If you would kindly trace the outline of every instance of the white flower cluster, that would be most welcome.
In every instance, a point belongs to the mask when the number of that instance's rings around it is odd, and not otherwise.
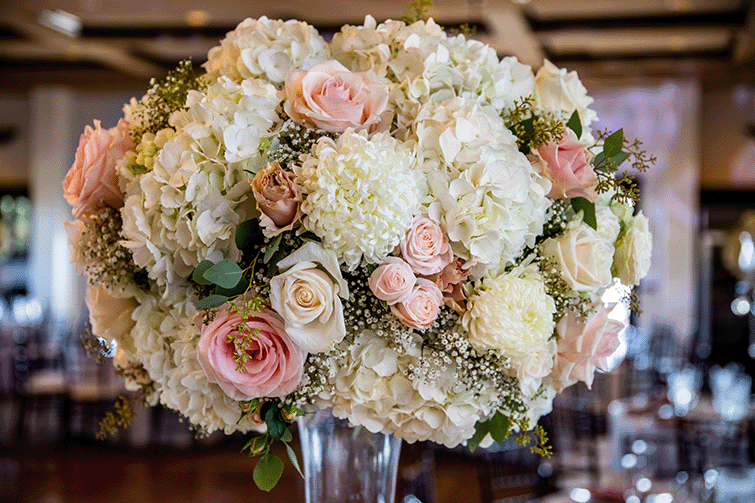
[[[437,368],[437,376],[431,380],[421,373],[414,373],[410,369],[420,367],[422,358],[422,339],[415,333],[413,342],[404,353],[390,346],[386,340],[369,330],[364,330],[344,352],[342,357],[330,359],[332,387],[330,393],[322,393],[316,402],[324,406],[332,406],[334,415],[341,418],[348,418],[352,424],[361,425],[371,431],[396,435],[410,443],[429,439],[452,448],[472,436],[476,422],[489,414],[496,400],[493,388],[489,386],[482,395],[466,388],[463,383],[455,380],[452,365],[444,369]]]
[[[454,98],[441,105],[425,105],[419,110],[414,127],[420,152],[424,159],[423,169],[427,174],[430,193],[428,208],[430,215],[445,226],[455,254],[463,258],[478,278],[491,266],[512,264],[526,247],[532,247],[537,236],[541,234],[550,202],[545,196],[550,187],[548,180],[535,173],[526,157],[518,151],[516,139],[493,109],[462,98]]]
[[[324,246],[335,251],[340,261],[350,269],[357,267],[363,260],[369,263],[379,263],[398,245],[401,237],[419,210],[421,196],[413,144],[400,142],[386,133],[379,133],[368,139],[366,135],[347,131],[335,142],[327,138],[321,139],[311,153],[294,170],[306,196],[302,209],[306,215],[303,226],[320,237]]]
[[[222,40],[220,45],[211,49],[208,54],[208,61],[203,65],[207,72],[207,77],[213,81],[225,76],[237,82],[252,78],[263,78],[277,85],[284,81],[288,70],[293,68],[306,69],[319,62],[329,59],[329,47],[315,28],[306,23],[294,20],[285,21],[268,19],[264,16],[258,19],[248,18],[242,22]]]
[[[122,210],[124,245],[132,251],[135,264],[149,271],[149,276],[160,285],[171,285],[188,277],[201,260],[208,259],[216,262],[224,258],[238,259],[234,236],[236,225],[245,220],[251,209],[247,203],[251,192],[245,171],[259,169],[265,160],[259,148],[261,140],[276,123],[278,99],[274,87],[260,80],[246,80],[240,85],[221,77],[203,93],[190,92],[186,111],[174,115],[172,120],[177,132],[168,134],[159,131],[157,138],[168,139],[151,157],[149,171],[136,177],[130,169],[132,158],[126,157],[119,167],[122,179],[128,181],[125,192],[125,206]]]

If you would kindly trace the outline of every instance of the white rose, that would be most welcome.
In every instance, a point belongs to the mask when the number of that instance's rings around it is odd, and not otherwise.
[[[612,282],[611,265],[613,261],[613,243],[583,222],[558,237],[547,239],[542,246],[543,255],[553,260],[562,272],[562,276],[569,286],[576,292],[595,292],[607,286]]]
[[[545,110],[558,115],[565,114],[567,118],[577,109],[583,127],[587,131],[591,122],[597,119],[597,113],[587,107],[595,100],[587,95],[587,91],[575,71],[569,72],[565,69],[558,68],[546,59],[542,67],[538,70],[535,80],[535,92],[536,104]]]
[[[323,249],[318,243],[309,242],[278,263],[278,268],[286,271],[272,278],[270,284],[270,300],[272,308],[284,319],[287,334],[300,348],[309,353],[319,353],[332,349],[346,334],[342,305],[339,295],[348,299],[348,288],[341,274],[334,251]]]
[[[521,389],[525,397],[530,397],[534,395],[540,387],[543,378],[547,377],[551,372],[554,362],[554,356],[557,350],[557,341],[551,338],[547,343],[528,355],[522,361],[515,375],[519,380]]]
[[[610,207],[599,204],[596,204],[596,218],[598,226],[598,235],[610,243],[614,243],[618,237],[621,228],[620,223],[620,218]]]
[[[85,302],[89,312],[89,320],[91,324],[93,335],[103,338],[109,342],[115,338],[119,345],[129,353],[130,345],[127,338],[135,324],[131,316],[138,303],[132,298],[117,298],[110,295],[103,286],[90,286],[86,289]]]
[[[652,247],[652,235],[649,230],[647,218],[640,211],[627,225],[624,236],[618,242],[614,257],[614,265],[617,275],[625,285],[637,285],[642,278],[646,276],[650,268]]]

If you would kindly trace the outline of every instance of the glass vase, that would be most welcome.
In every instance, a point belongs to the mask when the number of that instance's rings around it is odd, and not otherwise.
[[[396,488],[397,471],[401,440],[391,435],[372,433],[363,427],[349,428],[348,421],[334,417],[329,409],[324,409],[299,418],[299,428],[302,450],[306,498],[306,503],[394,503]]]

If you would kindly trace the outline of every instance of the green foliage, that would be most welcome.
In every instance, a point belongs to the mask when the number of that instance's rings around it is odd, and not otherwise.
[[[408,5],[407,10],[401,20],[407,24],[412,24],[418,21],[427,19],[429,11],[433,6],[433,0],[411,0]]]
[[[578,139],[582,137],[582,127],[578,112],[579,111],[575,110],[568,121],[566,126],[574,132]]]
[[[225,303],[229,298],[229,297],[222,295],[217,294],[213,294],[198,301],[196,304],[197,309],[203,310],[204,309],[211,309],[219,307]]]
[[[583,221],[592,228],[597,230],[597,222],[595,205],[596,204],[582,197],[571,198],[571,205],[575,212],[583,211]]]
[[[244,250],[254,243],[260,235],[260,231],[259,224],[257,219],[250,219],[239,224],[236,229],[235,236],[235,244],[239,250]]]
[[[504,111],[502,116],[506,126],[517,138],[517,145],[520,151],[525,154],[551,141],[557,142],[561,140],[564,124],[559,120],[535,114],[534,99],[531,95],[520,100],[515,100],[513,109]]]
[[[205,259],[200,262],[196,268],[192,275],[192,280],[196,283],[202,285],[210,285],[213,283],[204,277],[204,273],[211,268],[215,264],[211,261]]]
[[[628,159],[631,163],[631,169],[640,172],[645,172],[657,161],[656,157],[649,155],[642,147],[642,142],[636,139],[630,142],[623,135],[623,130],[612,133],[605,131],[598,131],[596,141],[596,148],[602,144],[602,150],[593,158],[593,164],[598,182],[595,190],[599,193],[613,191],[612,200],[625,204],[639,201],[639,190],[634,179],[634,173],[629,173],[628,169],[619,172],[619,167]]]
[[[198,90],[202,88],[204,83],[202,78],[195,75],[191,60],[184,60],[161,81],[154,79],[150,80],[150,88],[134,111],[134,118],[137,125],[132,125],[129,132],[133,140],[138,144],[145,133],[149,132],[155,134],[162,129],[169,127],[169,118],[172,113],[185,107],[187,97],[190,90]]]
[[[530,447],[530,452],[534,453],[546,458],[550,458],[553,454],[552,447],[549,443],[547,433],[543,427],[537,424],[533,429],[528,432],[523,433],[514,439],[519,445],[526,446],[532,443]]]
[[[243,270],[233,261],[229,259],[224,259],[208,268],[202,275],[202,277],[211,283],[226,289],[234,288],[239,282],[243,275]]]
[[[136,415],[133,411],[127,398],[121,395],[114,404],[115,412],[108,411],[103,419],[99,423],[99,430],[96,435],[97,440],[104,440],[109,435],[115,435],[119,428],[127,428],[131,423],[133,419]]]
[[[491,418],[484,422],[478,422],[475,427],[475,433],[472,438],[468,441],[468,447],[472,453],[476,449],[488,433],[496,443],[500,443],[510,435],[511,427],[511,422],[510,418],[499,411],[494,414]]]
[[[258,488],[267,492],[271,491],[277,484],[283,472],[283,463],[280,458],[268,452],[262,456],[255,467],[253,474],[253,479]]]

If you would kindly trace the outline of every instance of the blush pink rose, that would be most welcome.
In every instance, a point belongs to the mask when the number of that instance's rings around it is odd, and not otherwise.
[[[438,273],[453,261],[453,253],[439,224],[425,214],[415,218],[407,233],[401,238],[400,245],[402,256],[416,274],[427,276]]]
[[[246,321],[249,328],[258,330],[258,335],[251,338],[247,352],[250,357],[246,364],[246,370],[239,373],[234,357],[234,346],[227,337],[236,333],[234,326],[241,322],[241,316],[221,308],[214,320],[201,328],[201,335],[197,349],[197,358],[209,381],[218,384],[227,395],[235,400],[247,400],[263,397],[277,397],[282,398],[294,391],[301,379],[306,353],[293,343],[285,332],[283,319],[272,310],[265,308]]]
[[[446,266],[441,272],[433,277],[436,284],[442,292],[445,305],[451,308],[456,312],[460,314],[464,313],[466,309],[466,295],[462,286],[462,281],[466,280],[470,274],[470,270],[464,268],[466,261],[460,257],[455,256],[452,262]]]
[[[302,216],[301,208],[302,196],[301,191],[295,182],[295,175],[282,169],[278,162],[268,164],[268,166],[256,174],[250,182],[257,206],[262,215],[260,223],[268,237],[274,236],[284,231],[291,230],[293,226]]]
[[[556,331],[558,338],[557,354],[554,360],[553,370],[551,374],[557,393],[579,381],[584,381],[590,388],[594,379],[594,373],[596,369],[607,370],[607,359],[616,349],[619,345],[619,334],[625,327],[625,323],[607,317],[611,309],[602,308],[588,316],[587,320],[580,320],[571,310],[557,322]]]
[[[86,126],[75,155],[75,160],[63,182],[65,198],[72,207],[73,216],[78,217],[84,214],[93,214],[105,207],[120,208],[123,204],[123,195],[119,187],[114,164],[135,146],[128,135],[126,122],[121,118],[116,127],[107,130],[101,128],[100,121],[94,120],[94,128]]]
[[[597,183],[595,173],[590,162],[590,155],[586,147],[579,143],[577,136],[571,129],[566,128],[561,141],[557,143],[551,141],[535,150],[535,154],[542,162],[544,174],[552,183],[552,188],[547,197],[553,199],[583,197],[594,203],[597,196],[595,188]]]
[[[409,296],[402,302],[390,306],[392,313],[404,324],[412,328],[421,329],[425,329],[429,327],[437,317],[440,309],[444,302],[442,293],[437,286],[433,282],[423,278],[419,278],[416,283]]]
[[[287,114],[295,121],[330,132],[342,132],[349,128],[357,130],[365,129],[371,134],[389,125],[390,112],[386,110],[389,92],[387,87],[372,71],[355,73],[350,71],[339,62],[332,60],[316,64],[307,71],[301,70],[290,70],[287,75],[285,86],[286,101],[284,107]]]
[[[383,262],[370,276],[368,283],[371,290],[378,299],[385,301],[389,306],[406,300],[411,293],[416,283],[416,278],[410,266],[403,259],[396,257],[387,257]]]

